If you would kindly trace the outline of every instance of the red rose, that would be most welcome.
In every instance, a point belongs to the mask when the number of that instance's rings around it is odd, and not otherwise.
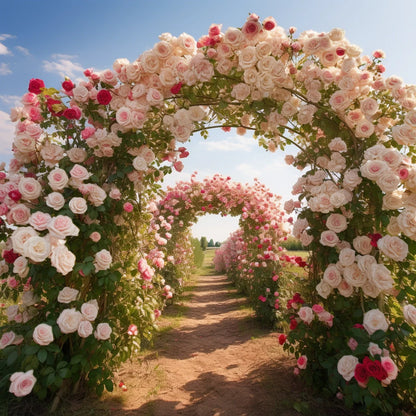
[[[66,92],[71,92],[74,87],[74,83],[70,80],[69,79],[63,82],[62,83],[62,87],[65,91]]]
[[[363,365],[364,365],[369,376],[374,378],[380,381],[386,378],[387,377],[387,373],[382,366],[381,362],[377,360],[372,361],[369,357],[365,357],[363,361]]]
[[[111,102],[112,98],[111,92],[105,89],[103,89],[99,91],[96,98],[97,98],[98,103],[103,105],[107,105]]]
[[[354,372],[354,376],[358,383],[366,384],[368,382],[369,376],[365,365],[360,363],[356,365]]]
[[[284,334],[280,334],[278,338],[278,341],[280,345],[282,345],[286,342],[287,336]]]
[[[178,94],[180,91],[183,84],[181,83],[183,82],[180,82],[176,84],[170,89],[172,90],[170,90],[172,94]]]
[[[28,88],[29,92],[36,94],[38,94],[41,92],[41,88],[44,88],[45,86],[43,80],[39,79],[31,79],[29,82],[29,86]]]
[[[22,197],[21,193],[17,190],[13,190],[9,192],[8,195],[14,202],[18,202],[21,198]]]
[[[20,256],[17,252],[16,254],[12,249],[10,250],[4,250],[3,255],[3,257],[6,262],[6,263],[13,264],[16,259]]]
[[[60,116],[63,114],[64,108],[64,107],[61,101],[50,98],[48,98],[47,101],[47,107],[51,114],[55,116]]]
[[[292,330],[296,329],[296,328],[298,324],[296,320],[295,319],[291,319],[290,322],[290,330]]]
[[[69,120],[78,119],[81,117],[81,112],[79,108],[77,107],[70,107],[72,108],[68,108],[63,112],[63,116]]]

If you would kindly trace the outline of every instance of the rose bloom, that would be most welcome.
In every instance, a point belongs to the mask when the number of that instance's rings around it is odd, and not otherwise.
[[[22,397],[30,394],[35,384],[37,379],[33,375],[33,370],[30,370],[24,373],[22,372],[16,372],[11,375],[10,379],[11,383],[9,388],[9,392],[14,394],[17,397]]]
[[[354,287],[362,287],[367,281],[367,275],[361,271],[357,264],[353,262],[353,264],[344,268],[343,273],[344,278],[346,282],[350,285]]]
[[[314,317],[312,309],[310,307],[304,306],[305,307],[301,307],[298,312],[298,315],[302,321],[308,324],[310,324],[312,321]]]
[[[376,344],[372,342],[369,343],[368,351],[374,358],[377,355],[381,355],[382,353],[382,351],[380,347]]]
[[[29,219],[29,223],[35,230],[42,231],[46,229],[48,224],[51,219],[51,217],[48,213],[44,213],[40,211],[36,211],[31,215]]]
[[[38,235],[38,233],[31,227],[20,227],[13,231],[13,232],[11,236],[13,251],[22,255],[23,255],[23,248],[26,241],[30,238]]]
[[[341,282],[342,278],[340,271],[338,269],[335,264],[329,264],[324,273],[323,277],[323,281],[327,283],[329,285],[334,288],[338,286]]]
[[[353,241],[353,246],[355,250],[361,254],[365,255],[370,253],[372,250],[371,240],[369,237],[365,236],[357,236]]]
[[[78,290],[69,287],[65,287],[59,292],[57,300],[58,302],[67,304],[77,299],[79,292]]]
[[[105,249],[103,249],[98,252],[95,255],[94,265],[95,265],[96,272],[102,270],[107,270],[110,266],[112,262],[112,257],[109,251]]]
[[[305,369],[307,366],[307,360],[308,362],[307,356],[303,355],[297,359],[297,365],[299,369]]]
[[[92,241],[96,243],[97,242],[101,239],[101,236],[99,232],[94,231],[94,232],[91,233],[89,237]]]
[[[7,214],[7,221],[12,224],[21,225],[27,224],[30,216],[30,210],[26,205],[22,204],[18,204],[13,206]]]
[[[45,238],[36,236],[30,238],[24,243],[23,248],[23,255],[28,258],[37,263],[43,262],[47,258],[49,257],[51,249],[49,241]]]
[[[96,300],[95,299],[89,301],[85,303],[81,306],[81,312],[83,316],[83,318],[89,321],[94,321],[96,318],[98,314],[98,304]]]
[[[69,207],[71,211],[75,214],[84,214],[87,210],[88,208],[87,203],[85,199],[81,197],[74,197],[70,200],[69,205]]]
[[[0,341],[0,349],[3,349],[10,345],[16,344],[17,339],[18,341],[18,337],[13,331],[9,331],[2,334]]]
[[[354,371],[356,366],[359,362],[358,358],[352,355],[345,355],[338,361],[337,368],[338,373],[347,381],[349,381],[353,378],[354,374]]]
[[[378,330],[382,330],[382,331],[386,332],[388,328],[388,323],[383,313],[378,309],[374,309],[365,313],[363,320],[363,325],[367,332],[371,335]]]
[[[87,154],[85,150],[81,148],[72,148],[66,152],[69,158],[72,163],[80,163],[84,162],[87,156]]]
[[[87,320],[82,320],[79,324],[77,332],[80,337],[82,338],[86,338],[92,334],[93,332],[93,328],[91,322]]]
[[[347,222],[345,217],[341,214],[340,214],[332,213],[334,214],[330,214],[328,218],[327,217],[326,225],[328,229],[335,232],[335,233],[339,233],[347,229]]]
[[[370,273],[368,277],[368,280],[381,291],[387,291],[393,288],[394,281],[391,276],[390,272],[384,265],[380,264],[373,264],[370,269]]]
[[[396,261],[403,261],[407,257],[408,251],[408,244],[398,237],[386,235],[377,241],[377,245],[381,252],[388,257]]]
[[[29,178],[22,178],[19,183],[18,188],[18,189],[22,196],[22,198],[30,201],[36,199],[40,196],[42,188],[40,184],[36,179],[28,177]]]
[[[323,231],[321,234],[320,240],[320,244],[324,246],[334,247],[338,244],[339,240],[338,236],[337,235],[334,231],[328,230],[327,231]]]
[[[48,229],[51,235],[56,238],[64,240],[68,236],[78,236],[79,232],[79,228],[74,225],[71,218],[67,216],[62,215],[58,215],[57,217],[52,218],[48,225]]]
[[[34,342],[42,346],[45,346],[50,344],[54,339],[53,335],[52,328],[50,325],[43,323],[36,326],[33,333],[33,338]]]
[[[112,331],[110,325],[107,323],[101,323],[99,324],[98,324],[95,332],[94,333],[95,338],[98,340],[105,340],[109,339]]]
[[[69,179],[66,173],[63,169],[57,168],[56,168],[51,171],[47,177],[50,187],[55,191],[61,190],[65,188],[67,184]]]
[[[385,172],[389,169],[388,165],[386,162],[379,160],[367,160],[361,167],[360,169],[361,175],[371,180],[376,180]]]
[[[52,249],[51,260],[51,265],[56,268],[58,272],[65,276],[73,270],[76,260],[75,255],[64,245],[58,245]]]
[[[408,304],[403,307],[403,314],[405,319],[411,324],[416,326],[416,307],[410,304]]]
[[[22,256],[20,256],[14,261],[13,266],[13,273],[19,274],[18,275],[23,278],[26,277],[29,271],[28,264],[28,262],[26,258]]]
[[[77,331],[79,325],[82,320],[82,314],[74,308],[70,309],[64,309],[59,316],[57,320],[57,323],[60,329],[63,334],[67,334],[72,333]]]
[[[133,166],[135,170],[140,171],[145,171],[147,168],[147,164],[144,158],[140,156],[137,156],[133,161]]]
[[[339,256],[339,260],[342,266],[347,267],[345,266],[349,266],[353,264],[355,260],[355,254],[356,254],[354,250],[349,248],[344,248],[340,251]]]
[[[323,297],[325,300],[330,295],[333,289],[328,283],[322,280],[316,287],[316,290],[319,296]]]
[[[387,356],[383,357],[382,356],[380,360],[383,368],[387,373],[387,379],[383,380],[383,384],[388,384],[393,380],[396,379],[398,374],[398,370],[397,366],[391,358]],[[388,383],[387,382],[388,379]]]
[[[65,204],[65,199],[61,193],[57,192],[53,192],[49,194],[48,194],[46,198],[45,199],[46,205],[52,208],[56,211],[59,211]]]

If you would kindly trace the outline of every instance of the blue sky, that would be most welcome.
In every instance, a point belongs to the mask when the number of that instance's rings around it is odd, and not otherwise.
[[[8,161],[11,156],[10,148],[13,137],[13,126],[8,120],[9,111],[26,91],[29,78],[42,78],[47,86],[59,87],[65,74],[75,80],[81,77],[83,69],[91,67],[100,70],[111,68],[115,58],[126,58],[132,61],[156,43],[160,33],[169,32],[176,36],[186,31],[197,39],[207,31],[211,23],[222,23],[224,29],[230,26],[241,26],[249,13],[254,12],[262,18],[273,16],[281,27],[296,26],[299,32],[306,30],[327,31],[339,26],[346,31],[346,37],[369,54],[377,48],[386,51],[385,65],[389,74],[399,75],[409,84],[416,83],[416,57],[414,44],[416,37],[416,2],[412,0],[369,0],[361,1],[313,0],[305,1],[259,0],[255,1],[241,0],[199,2],[180,0],[159,0],[155,1],[133,0],[69,0],[65,2],[54,0],[0,0],[0,160]],[[187,145],[190,155],[181,174],[172,175],[166,182],[172,185],[176,179],[187,179],[193,171],[198,171],[201,178],[217,173],[231,176],[236,181],[251,182],[256,176],[274,192],[290,199],[291,185],[295,182],[300,172],[284,165],[282,154],[270,154],[259,148],[250,136],[237,136],[233,133],[213,132],[205,143],[198,135]],[[203,235],[221,241],[237,226],[237,219],[206,216],[201,219],[193,230],[195,236]]]

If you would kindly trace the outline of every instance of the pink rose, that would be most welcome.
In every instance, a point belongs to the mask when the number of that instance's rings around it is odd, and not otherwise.
[[[79,324],[78,329],[77,331],[79,336],[82,338],[86,338],[92,334],[93,332],[93,327],[90,321],[86,320],[82,320]]]
[[[84,214],[87,210],[88,208],[87,203],[85,199],[81,197],[74,197],[70,200],[69,205],[69,207],[71,211],[75,214]]]
[[[297,359],[297,365],[299,369],[305,369],[307,366],[307,360],[308,362],[307,356],[303,355]]]
[[[36,378],[33,375],[33,370],[30,370],[24,373],[22,372],[16,372],[12,374],[10,378],[11,384],[9,388],[9,392],[14,394],[17,397],[22,397],[28,395],[32,390],[36,382]]]
[[[22,204],[18,204],[13,206],[7,214],[7,221],[11,224],[22,225],[27,224],[30,216],[30,210],[26,205]]]
[[[95,258],[94,263],[96,272],[100,271],[101,270],[107,270],[111,265],[112,261],[112,257],[109,251],[105,249],[101,250],[95,254]]]
[[[101,237],[100,233],[99,233],[95,231],[91,233],[89,237],[92,241],[96,243],[97,242],[101,239]]]
[[[2,334],[2,336],[0,340],[0,349],[3,349],[10,345],[14,345],[17,338],[17,336],[13,331],[9,331]]]
[[[95,338],[98,340],[105,340],[109,339],[111,334],[112,330],[108,323],[101,323],[99,324],[98,324],[95,332],[94,333]]]
[[[21,194],[23,199],[28,200],[28,201],[36,199],[40,196],[42,188],[40,184],[36,179],[32,178],[28,177],[30,178],[22,178],[19,183],[18,188],[18,189]]]
[[[301,320],[307,324],[310,324],[312,321],[314,317],[313,315],[313,311],[310,307],[304,306],[299,309],[298,314]]]
[[[334,231],[328,230],[326,231],[324,231],[321,233],[320,244],[324,246],[334,247],[338,244],[339,240],[338,236],[337,235]]]
[[[129,213],[132,212],[134,207],[133,206],[130,202],[126,202],[123,206],[124,211]]]
[[[76,260],[75,255],[64,245],[58,245],[52,249],[51,260],[51,265],[56,268],[58,272],[65,276],[73,270]]]
[[[45,199],[46,205],[52,208],[56,211],[59,211],[65,204],[65,199],[61,193],[57,192],[50,192]]]
[[[56,168],[51,171],[47,177],[50,187],[55,191],[61,190],[65,188],[67,184],[69,179],[66,173],[63,169],[57,168]]]
[[[59,239],[64,239],[68,236],[77,236],[79,233],[79,228],[74,225],[71,218],[67,216],[62,215],[58,215],[57,217],[52,218],[47,227],[51,235]]]
[[[85,303],[81,306],[81,312],[83,316],[83,318],[89,321],[93,321],[96,319],[98,312],[98,304],[96,300],[92,300]]]
[[[38,344],[44,346],[49,345],[54,339],[53,335],[52,328],[50,325],[42,323],[36,326],[33,333],[33,340]]]
[[[91,175],[86,168],[78,164],[75,164],[69,173],[70,173],[71,178],[82,182],[83,181],[88,179]]]
[[[82,320],[82,314],[78,311],[77,312],[74,308],[70,309],[66,309],[62,311],[57,320],[57,323],[60,329],[63,334],[67,334],[72,333],[77,331],[79,325]]]

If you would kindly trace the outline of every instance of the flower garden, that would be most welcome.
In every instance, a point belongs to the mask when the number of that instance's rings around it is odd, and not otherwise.
[[[362,55],[361,48],[348,42],[341,28],[328,33],[285,31],[270,17],[263,20],[252,13],[240,28],[223,29],[214,23],[198,41],[184,33],[177,37],[166,33],[134,62],[118,58],[110,69],[98,73],[87,68],[83,83],[65,79],[57,90],[38,79],[31,79],[21,107],[12,109],[11,118],[16,124],[12,161],[0,170],[0,204],[2,248],[1,275],[1,297],[7,304],[0,334],[0,396],[4,402],[29,395],[48,401],[55,410],[61,398],[80,390],[113,391],[113,371],[152,338],[164,306],[191,271],[190,225],[201,215],[213,212],[240,216],[240,228],[218,251],[215,262],[248,296],[259,315],[280,328],[279,341],[297,360],[296,372],[316,388],[364,414],[399,414],[416,406],[416,268],[416,163],[413,151],[416,140],[416,86],[405,85],[398,76],[383,77],[382,51],[375,51],[371,57]],[[188,154],[185,144],[195,132],[207,138],[213,128],[252,134],[267,152],[283,151],[288,144],[297,147],[298,153],[285,159],[303,172],[293,188],[294,199],[283,204],[261,184],[243,185],[221,176],[183,182],[163,193],[160,182],[174,169],[180,171]],[[292,232],[310,252],[308,263],[285,256],[279,247],[294,223]],[[307,278],[299,279],[296,292],[290,293],[293,272],[286,264],[295,262],[307,271]]]

